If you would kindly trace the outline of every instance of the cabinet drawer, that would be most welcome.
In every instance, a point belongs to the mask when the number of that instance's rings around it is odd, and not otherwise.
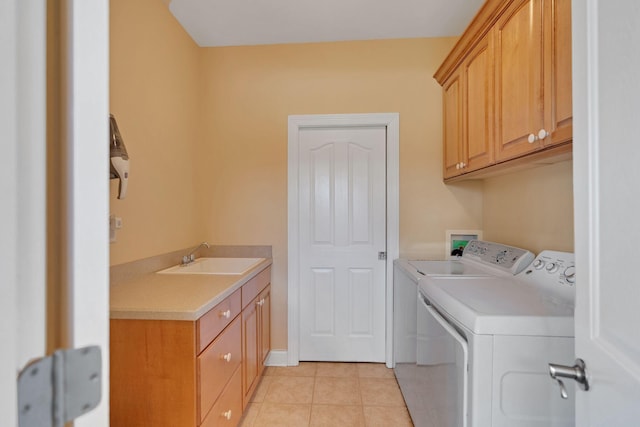
[[[196,350],[197,354],[203,351],[211,342],[241,311],[241,290],[239,289],[232,294],[201,317],[197,322],[197,331]]]
[[[241,348],[241,317],[237,317],[223,332],[197,359],[198,385],[199,420],[202,421],[209,410],[218,397],[230,378],[240,365],[242,357]]]
[[[241,369],[237,369],[229,382],[223,391],[220,397],[201,425],[201,427],[233,426],[237,426],[242,416]]]
[[[271,267],[269,266],[245,284],[242,287],[242,308],[246,307],[253,299],[257,297],[260,292],[270,283],[271,279]]]

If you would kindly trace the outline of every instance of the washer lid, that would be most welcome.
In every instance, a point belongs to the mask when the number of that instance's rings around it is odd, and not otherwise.
[[[467,263],[457,260],[427,261],[419,261],[413,260],[408,262],[413,267],[421,274],[427,276],[482,276],[491,276],[496,275],[496,272],[473,264]]]
[[[427,277],[419,283],[422,292],[431,303],[470,330],[475,334],[491,335],[563,336],[568,337],[574,336],[574,307],[540,292],[536,288],[518,280],[503,278],[462,277]]]

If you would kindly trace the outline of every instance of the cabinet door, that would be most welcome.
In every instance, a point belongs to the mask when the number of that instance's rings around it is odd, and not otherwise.
[[[515,0],[498,20],[493,30],[496,56],[495,66],[496,80],[496,160],[503,160],[520,156],[541,148],[543,143],[539,140],[528,143],[529,134],[537,134],[543,127],[543,86],[544,76],[542,22],[542,0]]]
[[[247,405],[250,397],[254,390],[259,371],[258,366],[259,362],[258,333],[259,324],[258,309],[258,296],[242,311],[243,361],[243,388],[243,410]]]
[[[194,426],[199,424],[197,409],[196,356],[196,333],[195,322],[187,321],[159,320],[111,319],[110,324],[111,337],[110,352],[110,425],[116,427],[124,426],[159,427]]]
[[[270,290],[270,285],[261,294],[260,299],[261,303],[259,308],[260,312],[260,372],[262,372],[267,357],[271,349],[270,336],[270,323],[271,313]]]
[[[443,161],[443,174],[444,178],[452,177],[461,174],[460,165],[464,156],[462,144],[463,133],[462,128],[463,124],[462,119],[462,91],[460,73],[453,74],[443,86],[443,136],[444,140]]]
[[[545,88],[549,91],[545,95],[545,117],[546,126],[552,134],[543,141],[545,145],[560,144],[572,140],[572,62],[571,29],[571,1],[563,0],[545,0],[545,56],[546,74],[549,78],[545,82]]]
[[[485,167],[493,163],[493,105],[494,101],[493,92],[493,58],[491,50],[489,37],[484,37],[468,56],[463,66],[465,95],[463,99],[464,122],[463,153],[467,152],[463,159],[463,172],[467,172]]]

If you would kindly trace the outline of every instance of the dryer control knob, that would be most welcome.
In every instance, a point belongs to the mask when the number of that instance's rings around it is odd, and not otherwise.
[[[546,266],[546,270],[550,273],[555,273],[557,270],[558,272],[559,267],[556,263],[551,263]]]
[[[563,274],[564,274],[566,282],[570,284],[574,284],[575,282],[575,266],[571,266],[566,268]]]
[[[534,268],[539,270],[543,268],[545,263],[543,260],[539,259],[537,259],[533,264],[533,266]]]

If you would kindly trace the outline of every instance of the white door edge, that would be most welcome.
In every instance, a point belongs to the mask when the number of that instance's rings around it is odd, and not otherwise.
[[[385,355],[387,367],[392,368],[392,338],[393,276],[393,260],[399,256],[399,113],[373,113],[369,114],[307,115],[291,115],[288,120],[288,344],[287,357],[289,366],[299,365],[299,279],[299,250],[298,177],[299,131],[305,128],[324,128],[370,126],[385,126],[387,130],[387,150],[386,154],[387,170],[387,220],[386,299],[386,334]]]
[[[0,70],[0,128],[2,132],[2,153],[0,157],[0,193],[2,197],[0,216],[4,228],[0,242],[0,286],[2,290],[0,301],[0,339],[4,345],[0,353],[0,407],[4,425],[13,426],[18,424],[17,373],[30,361],[44,356],[46,335],[45,314],[45,244],[46,238],[45,221],[46,183],[45,179],[46,89],[46,3],[41,0],[11,0],[0,3],[0,53],[4,63]]]
[[[69,149],[67,155],[68,206],[67,211],[68,246],[67,261],[69,293],[68,297],[71,346],[76,348],[92,345],[100,345],[102,352],[102,398],[98,407],[74,421],[75,427],[107,427],[109,423],[109,254],[108,231],[109,195],[109,129],[108,125],[109,109],[109,2],[105,0],[70,0],[67,5],[67,26],[64,30],[68,37],[67,78],[67,129]]]

